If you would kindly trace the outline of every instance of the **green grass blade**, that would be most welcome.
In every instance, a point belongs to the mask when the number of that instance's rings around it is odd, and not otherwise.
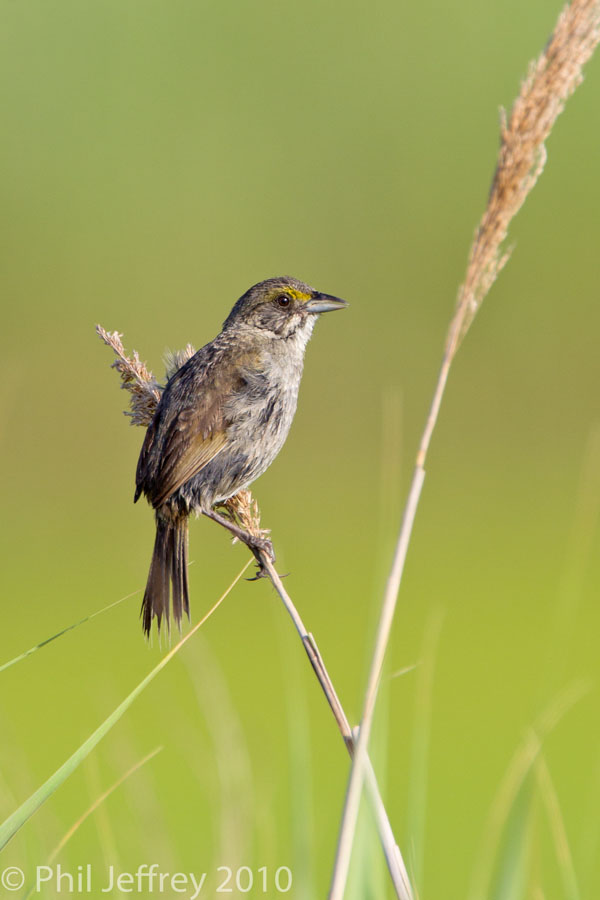
[[[158,754],[162,749],[162,747],[157,747],[143,758],[139,760],[124,773],[108,788],[98,797],[93,802],[68,830],[48,856],[46,861],[46,865],[50,865],[57,857],[64,847],[81,826],[109,796],[117,790],[127,779]],[[29,888],[23,898],[23,900],[27,900],[35,891],[36,886],[34,881]]]
[[[530,850],[532,841],[533,821],[531,774],[530,772],[513,803],[505,830],[503,846],[498,859],[496,875],[493,886],[488,896],[490,900],[524,900],[527,889]]]
[[[10,660],[0,666],[0,673],[17,663],[25,659],[38,650],[60,637],[118,605],[138,593],[139,589],[98,610],[70,625],[62,629],[62,630],[32,647]]]
[[[558,796],[546,760],[540,756],[536,766],[536,772],[537,780],[544,804],[554,843],[556,859],[562,880],[565,900],[581,900],[581,895],[578,884],[577,872],[575,867],[564,820]]]
[[[252,561],[248,560],[244,567],[222,595],[205,615],[162,659],[125,699],[72,755],[16,810],[0,826],[0,849],[1,851],[22,826],[77,768],[80,764],[111,729],[148,685],[214,612],[240,579]]]
[[[412,847],[412,872],[414,884],[423,884],[423,868],[424,854],[431,724],[433,720],[433,696],[436,664],[444,614],[441,608],[437,607],[430,615],[426,625],[420,657],[420,664],[416,670],[414,735],[411,756],[407,819],[409,824],[410,843]]]
[[[502,835],[511,815],[511,811],[542,750],[543,741],[562,718],[584,695],[590,688],[586,682],[578,681],[563,690],[543,712],[526,734],[521,744],[516,750],[494,798],[483,834],[472,877],[469,900],[478,900],[489,897],[495,861],[502,842]]]

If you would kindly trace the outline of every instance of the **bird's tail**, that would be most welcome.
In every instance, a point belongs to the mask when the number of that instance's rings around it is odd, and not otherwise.
[[[188,524],[187,518],[169,519],[157,512],[156,519],[156,536],[151,564],[141,610],[144,631],[148,636],[151,630],[152,620],[156,617],[159,632],[163,615],[169,628],[171,597],[174,622],[180,627],[183,611],[189,616],[189,595],[187,573]]]

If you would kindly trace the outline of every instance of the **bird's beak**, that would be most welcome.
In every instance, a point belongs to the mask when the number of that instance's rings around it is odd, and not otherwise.
[[[340,309],[347,307],[348,303],[344,300],[336,297],[321,293],[315,292],[309,300],[304,305],[304,309],[311,314],[317,314]]]

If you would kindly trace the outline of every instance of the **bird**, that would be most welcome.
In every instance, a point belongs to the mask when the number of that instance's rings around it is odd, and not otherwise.
[[[264,538],[252,537],[222,516],[213,507],[245,489],[268,468],[282,448],[294,418],[307,343],[320,314],[347,307],[346,300],[320,292],[300,280],[286,276],[266,279],[252,286],[236,301],[219,334],[191,357],[168,380],[146,432],[137,465],[134,503],[143,493],[155,511],[156,537],[141,612],[144,633],[149,637],[155,617],[159,633],[163,618],[170,629],[170,612],[180,629],[183,611],[189,617],[189,590],[187,573],[189,516],[203,514],[219,522],[248,544],[260,561],[260,552],[265,550],[272,556],[272,544]]]

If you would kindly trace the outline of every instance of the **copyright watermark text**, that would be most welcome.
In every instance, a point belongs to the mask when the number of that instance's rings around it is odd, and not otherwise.
[[[193,900],[214,894],[241,894],[260,895],[286,894],[291,890],[293,878],[289,867],[283,866],[274,869],[264,866],[253,868],[246,866],[237,867],[219,866],[210,871],[198,873],[161,871],[159,865],[143,863],[134,871],[121,870],[111,865],[99,872],[90,864],[78,866],[74,869],[67,869],[58,864],[54,866],[44,865],[37,866],[32,874],[32,888],[34,893],[41,893],[47,885],[52,887],[55,892],[74,895],[89,894],[169,894],[180,894],[188,900]],[[23,869],[11,865],[0,872],[0,885],[5,892],[13,892],[21,889],[27,879]]]

